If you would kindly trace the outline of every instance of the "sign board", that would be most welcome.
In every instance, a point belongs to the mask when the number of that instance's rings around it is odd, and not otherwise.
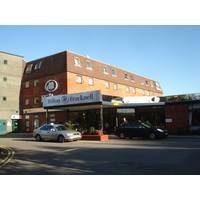
[[[43,107],[61,106],[73,105],[78,104],[91,103],[96,102],[100,102],[102,101],[102,97],[101,92],[100,90],[95,90],[97,91],[92,91],[88,92],[78,93],[62,95],[58,95],[46,97],[43,98]]]
[[[11,115],[11,119],[22,119],[22,115]]]

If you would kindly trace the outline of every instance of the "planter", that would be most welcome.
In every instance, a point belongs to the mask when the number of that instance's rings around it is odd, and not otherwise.
[[[101,141],[108,140],[108,135],[82,135],[82,139],[80,140],[90,140]]]

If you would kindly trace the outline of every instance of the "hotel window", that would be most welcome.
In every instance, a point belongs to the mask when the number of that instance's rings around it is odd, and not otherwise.
[[[133,88],[132,92],[133,90],[133,93],[136,93],[136,88]]]
[[[117,90],[118,89],[118,85],[116,84],[114,84],[114,89]]]
[[[39,62],[35,64],[35,69],[34,67],[35,70],[39,70],[41,66],[41,62]]]
[[[80,59],[76,57],[75,56],[74,61],[76,66],[81,66]]]
[[[90,85],[94,85],[94,82],[92,78],[89,78],[88,83]]]
[[[130,92],[130,87],[127,86],[126,88],[126,92]]]
[[[145,90],[142,90],[142,95],[145,95]]]
[[[25,88],[29,88],[30,84],[29,81],[26,81],[25,84]]]
[[[7,77],[3,77],[3,82],[7,82]]]
[[[141,84],[144,84],[144,81],[141,77],[140,80]]]
[[[125,73],[124,76],[126,81],[127,79],[128,81],[128,74]]]
[[[88,69],[92,69],[92,66],[90,61],[86,61],[86,65]]]
[[[146,85],[149,86],[149,83],[146,79]]]
[[[115,76],[116,76],[116,72],[113,68],[112,70],[112,75]]]
[[[26,73],[30,73],[32,69],[33,64],[28,64],[26,68]]]
[[[39,85],[39,81],[38,80],[34,80],[34,87],[38,86]]]
[[[108,70],[106,66],[103,66],[103,70],[104,74],[108,74]]]
[[[76,82],[80,84],[84,83],[83,82],[83,80],[82,76],[77,76],[76,78]]]
[[[147,96],[150,96],[150,92],[148,90],[147,92]]]
[[[25,99],[25,105],[29,105],[29,99]]]
[[[129,76],[131,77],[131,81],[135,81],[134,78],[134,76],[133,75]]]
[[[109,82],[105,82],[105,86],[106,88],[110,88],[110,86]]]
[[[4,60],[4,64],[8,65],[6,64],[8,64],[8,60]]]
[[[34,104],[39,104],[39,99],[40,98],[36,97],[34,99]]]

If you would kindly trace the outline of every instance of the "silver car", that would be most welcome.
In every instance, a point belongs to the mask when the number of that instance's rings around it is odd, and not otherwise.
[[[51,140],[55,140],[62,143],[65,141],[74,141],[81,139],[82,137],[81,133],[77,131],[73,130],[67,130],[67,127],[61,124],[57,124],[53,125],[49,124],[46,124],[34,130],[33,135],[37,141],[46,140],[44,139]]]

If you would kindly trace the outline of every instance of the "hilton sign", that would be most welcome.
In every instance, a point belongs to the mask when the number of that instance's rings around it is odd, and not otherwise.
[[[101,96],[101,92],[100,90],[96,90],[96,91],[87,92],[79,93],[70,94],[62,95],[58,95],[54,96],[44,97],[43,102],[43,107],[60,106],[70,105],[75,104],[82,104],[86,103],[101,102],[102,100]]]

